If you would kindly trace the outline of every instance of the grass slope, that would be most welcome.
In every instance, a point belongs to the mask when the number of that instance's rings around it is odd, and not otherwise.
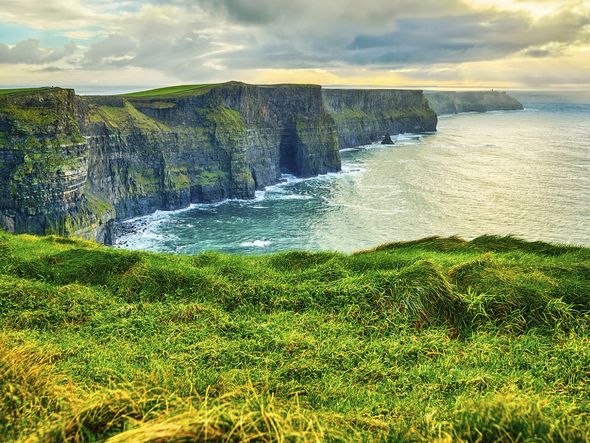
[[[0,96],[5,95],[15,94],[26,93],[34,92],[43,90],[49,88],[41,87],[39,88],[20,88],[4,89],[0,89]]]
[[[114,250],[91,243],[54,237],[0,235],[0,441],[142,442],[187,441],[508,441],[588,441],[590,437],[590,249],[523,242],[512,238],[482,237],[472,241],[434,238],[385,246],[358,254],[292,252],[252,258],[208,253],[195,256],[178,256]]]
[[[125,97],[138,98],[150,98],[174,96],[197,95],[206,93],[207,92],[219,84],[197,84],[195,85],[180,85],[176,86],[159,88],[155,89],[123,94],[121,95]]]

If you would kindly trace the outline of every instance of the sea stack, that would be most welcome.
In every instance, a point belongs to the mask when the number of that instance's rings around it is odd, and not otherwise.
[[[381,144],[386,145],[392,145],[396,143],[394,142],[389,134],[386,134],[383,138],[381,142]]]

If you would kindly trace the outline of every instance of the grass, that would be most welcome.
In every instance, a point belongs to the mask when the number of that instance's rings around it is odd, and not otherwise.
[[[23,107],[12,104],[0,104],[0,115],[6,115],[18,125],[20,132],[25,133],[29,132],[37,128],[42,128],[49,125],[54,125],[60,116],[55,113],[52,109],[46,109],[39,107]]]
[[[92,122],[106,122],[110,127],[126,131],[130,131],[134,129],[139,129],[150,132],[163,132],[171,130],[166,125],[151,118],[145,114],[139,111],[129,102],[125,102],[123,107],[109,106],[99,106],[92,108],[90,116]]]
[[[381,119],[399,120],[421,118],[426,120],[432,118],[434,115],[430,109],[426,105],[424,108],[414,107],[407,107],[402,110],[397,110],[380,114],[367,113],[358,109],[348,108],[344,108],[332,114],[336,123],[341,123],[348,124],[352,121],[376,122]]]
[[[0,441],[140,442],[189,441],[469,441],[491,442],[586,441],[590,440],[590,249],[526,242],[509,237],[481,237],[469,242],[454,238],[436,238],[393,244],[351,255],[326,252],[293,252],[251,257],[206,253],[192,257],[115,250],[80,240],[0,234]]]
[[[145,98],[168,97],[191,95],[199,95],[207,92],[219,84],[195,84],[193,85],[181,85],[154,89],[123,94],[121,96],[133,98]]]
[[[46,89],[48,89],[49,88],[45,88],[41,87],[42,88],[18,88],[4,89],[0,89],[0,96],[15,94],[26,93],[34,92]]]
[[[242,82],[230,81],[223,83],[200,84],[184,85],[179,85],[129,93],[121,94],[124,97],[139,99],[149,99],[162,97],[163,98],[168,98],[181,97],[191,95],[199,95],[204,94],[217,87],[222,86],[228,86],[238,84]],[[316,85],[300,84],[278,84],[276,85],[258,85],[258,87],[271,87],[276,88],[281,87],[298,88],[296,87],[306,88],[313,86],[320,87]],[[164,102],[152,103],[153,107],[165,108],[172,107],[170,103]]]

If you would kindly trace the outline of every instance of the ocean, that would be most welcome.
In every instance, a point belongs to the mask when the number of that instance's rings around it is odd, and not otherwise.
[[[284,175],[283,182],[259,192],[254,200],[195,205],[183,210],[170,212],[162,211],[125,222],[128,233],[117,238],[116,247],[188,254],[211,250],[231,253],[254,254],[290,250],[334,250],[348,252],[372,248],[383,243],[418,239],[428,236],[458,236],[469,239],[485,234],[510,235],[525,239],[590,246],[590,93],[559,93],[523,92],[511,93],[525,105],[525,111],[498,112],[441,116],[436,134],[399,134],[395,146],[369,145],[342,152],[343,172],[304,180]]]

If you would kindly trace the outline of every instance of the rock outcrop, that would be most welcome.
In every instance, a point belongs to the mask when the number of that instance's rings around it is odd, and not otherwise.
[[[255,86],[231,81],[230,83],[116,96],[77,96],[72,89],[46,88],[24,91],[0,92],[0,228],[13,232],[72,235],[112,244],[116,221],[153,212],[159,209],[174,210],[199,202],[213,202],[228,198],[252,199],[256,190],[278,182],[283,172],[308,177],[340,170],[339,149],[379,140],[386,133],[436,130],[436,118],[420,91],[327,91],[313,85]]]
[[[468,91],[464,92],[427,92],[425,95],[431,108],[439,115],[455,114],[465,112],[479,112],[515,110],[522,110],[523,106],[520,102],[506,93],[501,91]]]
[[[392,145],[396,143],[394,142],[389,134],[386,134],[383,138],[381,142],[382,145]]]

